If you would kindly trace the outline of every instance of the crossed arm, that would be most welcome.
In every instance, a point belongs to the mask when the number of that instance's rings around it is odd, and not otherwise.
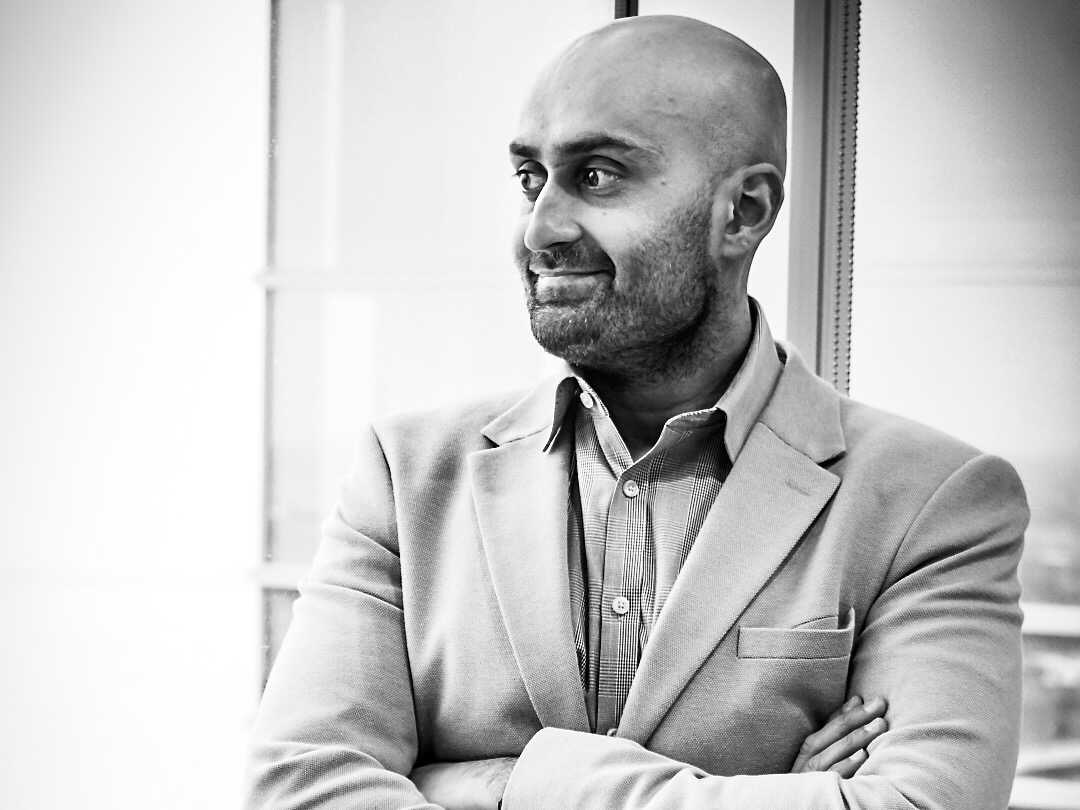
[[[792,768],[790,773],[833,772],[844,778],[852,777],[867,758],[867,746],[887,730],[888,724],[884,716],[888,704],[883,698],[877,697],[865,703],[856,695],[833,713],[823,728],[807,737]],[[504,757],[484,760],[426,765],[412,771],[410,778],[427,800],[448,810],[495,810],[499,807],[517,757]]]
[[[1026,514],[1018,482],[1008,466],[982,456],[971,461],[942,484],[909,529],[882,588],[869,607],[849,669],[848,694],[888,696],[889,732],[875,739],[872,755],[861,761],[866,744],[855,738],[834,746],[866,722],[836,734],[843,721],[807,744],[794,775],[715,776],[626,740],[548,727],[521,737],[526,725],[507,706],[528,705],[518,681],[505,677],[513,660],[507,647],[494,648],[504,668],[490,673],[467,670],[452,683],[454,692],[417,691],[442,702],[417,704],[403,618],[401,562],[390,476],[379,452],[351,485],[365,496],[363,510],[347,508],[329,525],[316,575],[307,585],[257,719],[251,808],[433,807],[425,799],[441,798],[437,769],[413,771],[419,753],[429,761],[470,758],[433,753],[423,729],[437,709],[470,725],[473,740],[495,741],[477,752],[520,752],[519,760],[475,769],[491,799],[504,794],[507,808],[721,807],[754,808],[782,806],[798,810],[853,808],[943,808],[985,810],[1005,807],[1015,762],[1019,708],[1019,617],[1015,571]],[[460,662],[433,645],[415,652],[433,655],[444,669]],[[763,728],[755,751],[792,730]],[[491,724],[496,715],[518,724],[509,730]],[[476,587],[468,604],[491,598]],[[476,573],[465,567],[462,581],[478,582]],[[509,713],[491,714],[496,704]]]

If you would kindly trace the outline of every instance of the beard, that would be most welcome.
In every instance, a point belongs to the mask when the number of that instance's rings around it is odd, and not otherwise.
[[[523,280],[533,335],[542,348],[583,370],[593,370],[622,377],[663,379],[678,376],[679,370],[693,368],[701,355],[704,329],[719,297],[717,272],[708,254],[711,208],[708,200],[699,198],[673,213],[658,231],[623,256],[618,270],[606,252],[586,241],[544,252],[532,252],[519,244],[515,258]],[[535,269],[553,269],[561,267],[604,274],[589,297],[565,301],[537,295]]]

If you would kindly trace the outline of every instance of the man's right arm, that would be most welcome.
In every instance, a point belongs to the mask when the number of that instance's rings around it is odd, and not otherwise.
[[[310,575],[301,584],[293,619],[269,679],[252,734],[252,783],[247,805],[250,810],[304,808],[431,807],[407,776],[416,761],[416,723],[403,625],[401,577],[393,494],[386,462],[374,431],[370,431],[347,486],[354,493],[364,493],[364,508],[350,513],[346,498],[324,526],[324,539]]]

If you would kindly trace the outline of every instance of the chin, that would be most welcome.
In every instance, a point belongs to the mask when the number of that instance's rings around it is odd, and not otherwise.
[[[591,326],[596,324],[596,319],[589,317],[588,313],[568,311],[570,307],[534,304],[530,303],[530,326],[535,340],[547,352],[575,365],[594,360],[603,351],[600,345],[600,335],[594,334]]]

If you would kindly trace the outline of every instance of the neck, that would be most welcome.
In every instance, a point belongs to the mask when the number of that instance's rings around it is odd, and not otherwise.
[[[726,322],[721,334],[712,336],[705,349],[693,352],[693,363],[673,364],[658,372],[659,364],[637,364],[637,369],[649,369],[640,373],[625,370],[583,369],[583,375],[602,398],[632,458],[636,461],[655,445],[667,421],[673,416],[714,406],[730,385],[748,351],[753,329],[748,307],[736,317]]]

